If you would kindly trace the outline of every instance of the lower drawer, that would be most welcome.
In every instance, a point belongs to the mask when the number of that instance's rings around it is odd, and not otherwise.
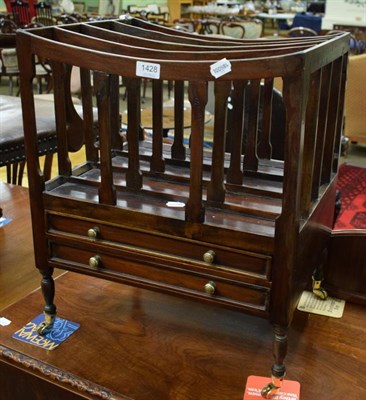
[[[53,241],[50,241],[49,251],[50,249],[49,261],[52,266],[98,276],[160,291],[174,293],[190,297],[195,297],[207,302],[211,302],[225,304],[234,308],[254,309],[258,313],[267,313],[270,288],[245,283],[208,273],[202,273],[166,264],[157,260],[140,262],[132,259],[125,259],[121,256],[117,256],[107,251],[100,251],[96,253],[91,250]]]

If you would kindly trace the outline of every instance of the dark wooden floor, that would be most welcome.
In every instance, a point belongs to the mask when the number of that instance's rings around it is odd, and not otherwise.
[[[1,344],[27,354],[50,365],[101,385],[113,391],[137,400],[242,400],[246,380],[249,375],[269,376],[272,361],[271,350],[272,331],[266,320],[181,299],[70,273],[56,280],[56,302],[60,316],[81,323],[81,329],[57,350],[49,352],[13,340],[10,334],[41,312],[43,301],[38,290],[24,300],[19,299],[39,286],[39,277],[33,266],[31,234],[26,189],[16,188],[12,191],[0,183],[0,203],[5,215],[14,218],[13,222],[0,230],[0,308],[16,301],[14,305],[2,311],[0,315],[12,320],[13,324],[0,330]],[[301,400],[364,400],[366,396],[366,315],[363,307],[347,303],[342,320],[297,312],[289,334],[289,347],[286,362],[288,370],[287,378],[301,383]],[[0,397],[3,400],[12,400],[12,397]]]

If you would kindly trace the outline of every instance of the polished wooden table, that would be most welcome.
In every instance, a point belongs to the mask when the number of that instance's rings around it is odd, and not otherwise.
[[[219,308],[107,281],[68,272],[56,279],[56,302],[59,316],[80,323],[81,328],[55,351],[46,351],[13,339],[12,334],[41,312],[43,305],[42,293],[37,290],[1,311],[0,315],[12,321],[11,325],[0,328],[0,376],[1,400],[36,400],[41,399],[64,400],[94,399],[157,400],[242,400],[247,376],[252,375],[268,376],[268,367],[262,360],[270,354],[271,333],[266,320]],[[301,387],[301,400],[314,400],[322,393],[324,399],[343,399],[362,400],[366,389],[364,377],[364,361],[366,357],[366,329],[364,307],[347,304],[344,317],[340,320],[301,313],[297,313],[291,329],[288,361],[292,370],[287,379],[300,381]],[[27,189],[0,184],[1,204],[5,215],[12,217],[14,222],[0,229],[0,285],[1,299],[15,288],[6,284],[12,275],[19,275],[16,281],[20,286],[34,275],[39,279],[33,264],[29,214],[27,204]],[[23,296],[20,292],[14,298]]]

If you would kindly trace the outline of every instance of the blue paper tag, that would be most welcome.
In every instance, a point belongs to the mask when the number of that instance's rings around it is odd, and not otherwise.
[[[0,228],[4,227],[6,225],[12,221],[12,219],[3,217],[1,217],[0,220]]]
[[[80,327],[80,324],[56,317],[54,322],[50,331],[41,336],[37,332],[38,325],[44,321],[44,314],[40,314],[13,335],[14,338],[47,350],[54,350]]]

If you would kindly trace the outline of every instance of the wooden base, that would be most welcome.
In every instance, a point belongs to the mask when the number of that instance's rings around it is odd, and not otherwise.
[[[272,330],[266,320],[223,309],[77,274],[69,272],[56,279],[56,303],[60,317],[81,323],[80,329],[54,351],[46,351],[13,339],[11,335],[42,311],[43,300],[39,290],[2,311],[1,315],[11,320],[11,324],[0,329],[0,386],[4,392],[4,399],[23,400],[26,392],[28,400],[41,398],[64,399],[140,399],[178,400],[198,399],[203,400],[242,399],[248,375],[269,376],[271,360],[271,342]],[[299,381],[301,385],[301,399],[313,399],[328,391],[328,398],[350,398],[360,400],[366,388],[362,373],[366,352],[366,325],[361,322],[365,317],[363,308],[347,304],[344,317],[340,320],[298,313],[290,330],[289,353],[287,359],[288,379]]]

